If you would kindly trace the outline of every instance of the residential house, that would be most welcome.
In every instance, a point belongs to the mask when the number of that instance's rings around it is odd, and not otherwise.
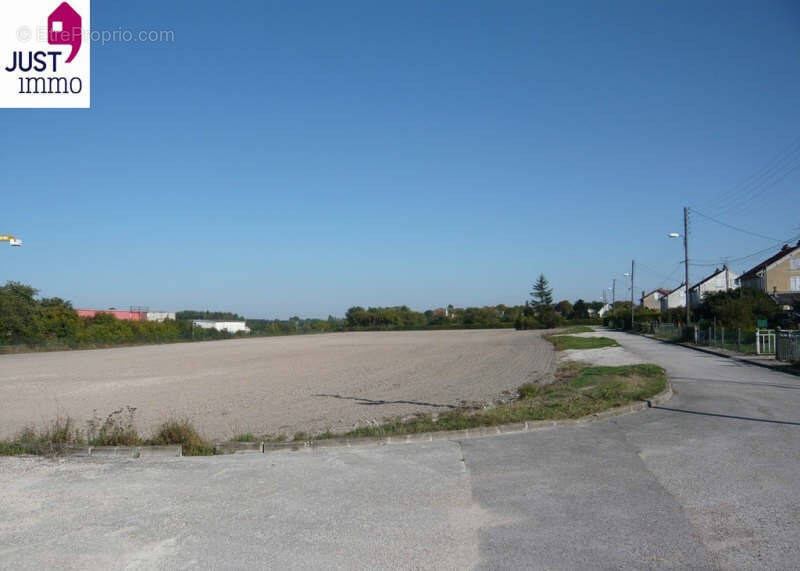
[[[603,318],[604,316],[612,312],[612,308],[611,304],[605,303],[600,309],[597,313],[599,317]]]
[[[680,286],[664,295],[660,299],[660,307],[661,311],[665,311],[669,309],[684,307],[686,306],[686,299],[685,284],[681,284]]]
[[[661,300],[664,296],[669,294],[670,290],[659,288],[646,294],[642,291],[642,296],[640,301],[640,305],[645,308],[655,310],[657,311],[661,309]]]
[[[741,287],[758,289],[772,296],[779,305],[790,305],[796,301],[800,301],[800,240],[794,246],[785,244],[779,252],[760,263],[740,276],[739,281]]]
[[[699,305],[708,293],[714,293],[738,288],[737,280],[739,276],[725,265],[721,268],[717,268],[713,273],[690,288],[690,302],[692,306]]]

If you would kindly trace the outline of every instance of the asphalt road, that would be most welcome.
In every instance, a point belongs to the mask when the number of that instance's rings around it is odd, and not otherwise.
[[[800,378],[794,377],[638,337],[610,333],[643,361],[666,366],[677,394],[663,407],[578,427],[466,441],[212,458],[112,462],[93,460],[55,462],[29,459],[0,459],[0,569],[52,568],[321,568],[578,569],[595,568],[794,569],[800,561]]]

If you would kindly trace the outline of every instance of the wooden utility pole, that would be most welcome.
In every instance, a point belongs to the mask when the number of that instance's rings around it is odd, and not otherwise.
[[[635,317],[634,314],[635,305],[634,301],[635,297],[634,279],[635,271],[635,260],[632,260],[631,273],[631,330],[633,330]]]
[[[612,302],[611,306],[613,310],[615,307],[615,292],[616,282],[616,278],[613,278],[612,283]]]
[[[686,317],[686,322],[687,328],[691,323],[690,315],[689,278],[689,249],[688,245],[689,223],[689,208],[684,206],[684,239],[685,261],[685,295]]]

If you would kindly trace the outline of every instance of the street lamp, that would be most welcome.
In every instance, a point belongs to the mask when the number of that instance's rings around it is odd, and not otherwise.
[[[631,329],[633,332],[634,326],[635,316],[634,312],[635,308],[635,287],[634,283],[635,269],[635,260],[632,260],[631,268],[631,272],[629,273],[626,272],[624,275],[631,278],[631,288],[630,286],[631,294]]]
[[[22,240],[21,240],[9,235],[0,235],[0,242],[8,242],[10,246],[15,247],[22,247]]]

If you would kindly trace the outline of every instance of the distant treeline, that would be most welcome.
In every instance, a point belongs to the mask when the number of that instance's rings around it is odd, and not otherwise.
[[[84,347],[177,342],[181,341],[223,339],[233,337],[227,333],[193,327],[191,319],[168,320],[162,323],[119,320],[112,315],[101,313],[92,318],[79,317],[70,302],[59,298],[37,298],[38,291],[30,286],[14,282],[10,282],[0,288],[0,345],[56,346]]]
[[[529,309],[524,305],[456,308],[452,306],[423,312],[414,311],[406,306],[388,307],[351,307],[343,318],[330,316],[326,319],[292,317],[288,320],[248,319],[231,312],[186,310],[176,313],[176,321],[168,320],[163,323],[119,320],[112,315],[100,313],[91,318],[80,318],[70,302],[59,298],[39,298],[37,289],[14,281],[0,287],[0,346],[59,347],[97,347],[132,344],[171,343],[183,341],[225,339],[241,336],[193,326],[192,321],[196,319],[239,321],[245,320],[253,335],[265,336],[339,332],[344,331],[491,328],[515,327]],[[558,307],[564,314],[564,318],[576,316],[590,306],[579,301],[574,307],[566,301]]]

